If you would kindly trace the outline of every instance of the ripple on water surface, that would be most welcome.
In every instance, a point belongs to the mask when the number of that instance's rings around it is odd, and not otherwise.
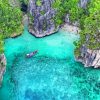
[[[75,46],[72,43],[78,39],[78,35],[61,31],[60,31],[56,34],[47,37],[41,38],[36,38],[31,35],[25,30],[23,35],[15,39],[9,39],[5,40],[5,52],[7,59],[8,64],[6,73],[4,77],[2,88],[0,90],[0,100],[99,100],[100,98],[100,71],[95,69],[90,68],[86,68],[81,64],[74,61],[74,50]],[[34,50],[38,50],[39,51],[37,55],[29,59],[25,58],[26,53],[28,53],[34,51]]]

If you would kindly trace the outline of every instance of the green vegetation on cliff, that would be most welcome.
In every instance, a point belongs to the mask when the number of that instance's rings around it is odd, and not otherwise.
[[[93,49],[95,49],[100,48],[100,1],[98,0],[91,0],[91,1],[87,8],[89,9],[87,9],[88,13],[89,14],[85,15],[85,18],[83,22],[83,27],[81,33],[81,37],[85,44],[86,43],[88,47],[88,48]],[[86,36],[89,36],[87,38],[90,40],[87,40],[88,44],[85,42],[86,38]]]
[[[82,7],[78,5],[80,0],[55,0],[52,6],[53,8],[57,10],[57,14],[54,19],[55,20],[56,26],[61,25],[63,22],[64,24],[65,15],[68,14],[69,14],[70,22],[72,23],[76,21],[78,21],[80,25],[79,27],[81,28],[80,37],[80,41],[76,44],[77,46],[76,52],[79,56],[79,48],[83,45],[81,44],[86,44],[86,46],[90,49],[97,49],[99,48],[100,50],[100,1],[98,0],[92,0],[88,3],[86,8],[80,8]]]
[[[10,37],[21,34],[23,29],[22,20],[22,13],[19,7],[10,6],[12,5],[10,3],[9,5],[9,0],[0,0],[0,53],[4,52],[3,51],[3,39],[9,37]]]
[[[52,6],[53,8],[57,10],[57,14],[54,19],[55,19],[55,23],[58,25],[59,25],[64,22],[64,20],[67,13],[68,15],[69,13],[70,17],[71,22],[77,21],[81,16],[83,12],[83,9],[78,6],[79,0],[55,0]]]
[[[96,49],[100,49],[100,1],[98,0],[90,0],[92,1],[88,4],[87,9],[84,10],[85,14],[84,12],[83,16],[81,16],[80,23],[81,32],[80,33],[80,40],[77,44],[76,54],[77,52],[78,56],[80,52],[79,51],[80,46],[82,46],[82,44],[85,44],[88,48],[93,50]]]
[[[37,6],[41,6],[42,5],[41,0],[37,0],[36,3]]]

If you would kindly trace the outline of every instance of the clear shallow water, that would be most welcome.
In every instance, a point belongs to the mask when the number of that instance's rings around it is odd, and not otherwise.
[[[7,59],[8,64],[6,73],[4,77],[2,88],[0,90],[0,100],[99,100],[100,98],[100,70],[89,68],[84,68],[84,66],[80,63],[75,62],[74,59],[74,50],[75,46],[73,45],[73,41],[77,40],[78,36],[75,34],[69,33],[62,31],[60,31],[56,34],[43,38],[36,38],[31,35],[25,30],[23,35],[15,39],[9,39],[5,40],[5,52]],[[25,58],[26,53],[28,53],[35,50],[39,51],[37,55],[29,59]]]

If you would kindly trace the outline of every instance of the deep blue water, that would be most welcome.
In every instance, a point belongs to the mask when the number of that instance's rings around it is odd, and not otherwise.
[[[65,32],[61,30],[57,33],[47,37],[41,38],[36,38],[30,34],[29,34],[26,29],[23,34],[19,37],[15,39],[10,38],[5,40],[5,54],[7,58],[7,69],[4,78],[3,82],[2,87],[0,90],[0,100],[100,100],[100,70],[91,68],[84,68],[84,67],[81,63],[75,62],[74,57],[74,51],[75,47],[73,43],[74,41],[78,40],[78,35],[74,33],[71,33]],[[39,50],[38,54],[33,57],[29,59],[25,57],[26,54],[35,50]]]

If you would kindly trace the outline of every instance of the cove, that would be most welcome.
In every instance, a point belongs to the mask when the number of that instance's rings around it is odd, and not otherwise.
[[[36,38],[30,34],[28,33],[27,29],[25,29],[23,34],[17,38],[14,39],[10,38],[5,40],[5,53],[7,60],[7,69],[4,78],[2,86],[0,89],[0,100],[99,100],[100,98],[100,70],[91,68],[84,68],[84,67],[81,63],[75,62],[74,57],[74,51],[75,47],[73,43],[74,41],[78,40],[78,36],[77,35],[73,33],[69,33],[62,30],[61,30],[57,33],[47,37],[41,38]],[[29,59],[25,57],[26,54],[35,50],[39,50],[38,54],[33,57]]]

